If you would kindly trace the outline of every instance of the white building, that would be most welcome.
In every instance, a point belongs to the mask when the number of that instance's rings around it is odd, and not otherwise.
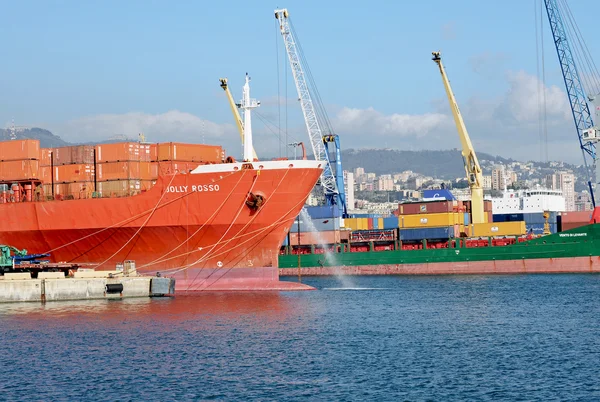
[[[344,188],[346,196],[346,205],[348,210],[354,209],[355,202],[354,191],[354,173],[347,171],[343,171],[344,184]]]

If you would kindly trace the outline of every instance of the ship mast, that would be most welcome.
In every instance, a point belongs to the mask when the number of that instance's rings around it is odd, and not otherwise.
[[[243,142],[243,160],[247,162],[249,161],[253,161],[254,157],[254,153],[252,137],[251,116],[251,110],[261,105],[260,102],[255,99],[250,99],[250,88],[249,84],[250,78],[246,72],[246,80],[243,89],[243,96],[239,106],[244,112],[244,118],[243,129],[244,135]]]

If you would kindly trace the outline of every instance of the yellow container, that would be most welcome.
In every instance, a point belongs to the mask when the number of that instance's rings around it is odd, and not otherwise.
[[[446,213],[417,214],[409,215],[404,215],[399,217],[399,227],[402,228],[437,227],[452,226],[456,224],[464,224],[464,217],[462,214],[455,212],[450,212]]]
[[[377,227],[377,229],[383,229],[384,227],[383,218],[377,218],[378,222]]]
[[[516,221],[514,222],[499,222],[475,224],[471,225],[470,237],[482,237],[505,236],[522,235],[526,233],[525,221]]]
[[[348,218],[344,219],[344,227],[353,230],[358,230],[357,223],[357,219],[355,218]]]

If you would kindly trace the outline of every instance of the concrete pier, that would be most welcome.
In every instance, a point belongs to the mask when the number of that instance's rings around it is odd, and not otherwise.
[[[108,278],[91,277],[87,278],[65,278],[63,273],[45,273],[37,279],[27,279],[28,274],[6,274],[0,278],[0,303],[13,302],[39,302],[69,300],[116,299],[138,297],[173,296],[175,287],[175,279],[167,278],[143,276]]]

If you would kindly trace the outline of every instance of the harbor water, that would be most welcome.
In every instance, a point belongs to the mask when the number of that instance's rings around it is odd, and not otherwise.
[[[207,293],[192,297],[11,304],[0,305],[0,338],[4,347],[0,359],[4,378],[0,385],[2,400],[445,400],[600,400],[597,365],[600,358],[600,275],[582,275],[424,276],[352,277],[352,288],[344,288],[335,277],[302,278],[304,282],[317,287],[318,291],[279,293]]]

